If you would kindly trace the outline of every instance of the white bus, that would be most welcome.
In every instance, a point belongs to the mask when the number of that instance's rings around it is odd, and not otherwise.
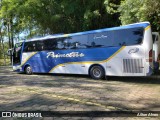
[[[152,32],[153,44],[154,58],[154,68],[156,71],[159,70],[160,54],[160,37],[158,32]]]
[[[13,70],[20,72],[24,72],[28,74],[35,73],[52,73],[75,74],[83,74],[90,75],[94,79],[101,79],[105,76],[150,76],[153,72],[153,45],[151,27],[149,22],[141,22],[143,23],[138,23],[117,27],[95,30],[76,33],[66,34],[62,34],[54,36],[44,37],[25,41],[16,44],[13,53]]]

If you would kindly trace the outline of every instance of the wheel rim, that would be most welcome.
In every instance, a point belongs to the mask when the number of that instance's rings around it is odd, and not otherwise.
[[[29,67],[27,67],[27,73],[31,73],[31,68]]]
[[[101,70],[100,70],[97,68],[96,67],[93,71],[93,75],[97,78],[99,78],[101,75]]]

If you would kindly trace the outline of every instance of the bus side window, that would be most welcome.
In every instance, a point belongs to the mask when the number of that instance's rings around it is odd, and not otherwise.
[[[143,28],[128,28],[130,29],[115,30],[114,33],[114,46],[120,46],[133,45],[140,44],[142,42],[143,36]]]
[[[43,51],[44,49],[44,45],[43,41],[37,41],[36,46],[36,51]]]
[[[27,52],[28,50],[28,46],[25,45],[24,50],[24,52]]]
[[[28,52],[29,51],[29,47],[28,44],[29,46],[28,42],[25,42],[24,47],[24,52]]]
[[[44,50],[44,46],[41,46],[41,50]]]
[[[89,33],[88,46],[93,47],[100,47],[109,46],[113,46],[113,32],[109,31],[111,32],[107,31],[106,32],[102,32],[90,34]]]
[[[24,52],[32,52],[33,50],[33,46],[32,42],[25,42],[24,47]]]
[[[32,50],[30,51],[38,51],[36,50],[37,44],[36,46],[36,41],[35,41],[33,42],[32,43],[32,49],[31,47]]]
[[[64,47],[65,47],[63,42],[61,41],[57,41],[57,45],[56,49],[64,49]]]
[[[44,40],[44,50],[55,50],[57,45],[57,41],[54,40],[56,39],[47,39],[49,40]]]
[[[27,51],[25,52],[30,52],[31,51],[31,47],[27,47]]]
[[[87,48],[88,44],[87,46],[88,39],[88,35],[80,35],[78,36],[73,36],[68,40],[69,44],[69,48],[72,49],[78,49],[83,48]]]

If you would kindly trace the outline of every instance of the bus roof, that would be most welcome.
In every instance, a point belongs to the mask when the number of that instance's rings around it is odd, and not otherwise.
[[[138,27],[143,27],[144,28],[148,26],[149,25],[151,24],[148,22],[139,22],[141,23],[137,23],[121,26],[109,28],[100,29],[96,30],[87,31],[74,33],[66,34],[58,34],[50,35],[43,37],[37,38],[33,38],[29,40],[25,41],[27,42],[32,41],[43,40],[56,38],[67,37],[81,35],[89,34],[94,33],[104,32],[107,31],[118,30],[131,28]]]

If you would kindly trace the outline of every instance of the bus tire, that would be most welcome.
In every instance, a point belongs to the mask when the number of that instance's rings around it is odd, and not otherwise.
[[[90,75],[93,79],[100,80],[98,79],[103,79],[105,75],[105,71],[104,70],[101,66],[97,65],[96,65],[92,67],[91,67],[90,71]]]
[[[32,73],[32,67],[30,66],[26,66],[25,69],[25,73],[29,75],[33,74]]]

